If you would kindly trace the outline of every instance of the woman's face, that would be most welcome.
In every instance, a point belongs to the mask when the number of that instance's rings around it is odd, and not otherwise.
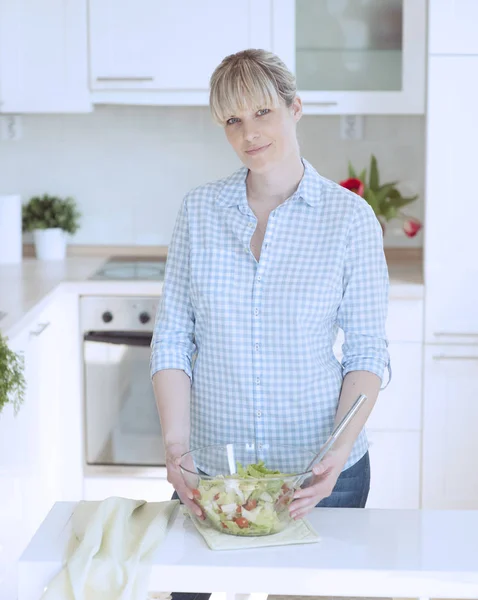
[[[279,165],[291,154],[297,152],[296,125],[302,114],[302,106],[301,101],[297,96],[289,108],[282,100],[278,107],[264,107],[254,112],[232,115],[225,124],[226,137],[242,162],[253,172],[264,173]]]

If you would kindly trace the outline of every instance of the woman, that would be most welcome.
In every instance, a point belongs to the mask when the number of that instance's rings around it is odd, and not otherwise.
[[[385,327],[388,302],[388,275],[380,225],[369,205],[359,196],[322,177],[300,154],[295,128],[302,114],[301,99],[297,97],[294,77],[276,55],[262,50],[248,50],[226,57],[211,76],[210,101],[212,114],[245,167],[228,177],[196,188],[184,198],[170,245],[163,294],[152,343],[151,372],[166,446],[168,478],[181,500],[200,516],[201,512],[192,501],[192,492],[185,487],[176,460],[186,450],[218,442],[253,441],[259,449],[275,442],[318,449],[361,392],[369,398],[335,446],[315,470],[315,484],[297,492],[289,508],[293,519],[301,518],[316,506],[365,507],[370,481],[368,449],[364,426],[378,395],[385,368],[389,365]],[[342,365],[335,358],[332,349],[339,326],[345,333]]]

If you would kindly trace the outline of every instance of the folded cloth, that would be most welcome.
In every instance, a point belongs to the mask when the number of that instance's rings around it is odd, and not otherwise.
[[[119,497],[111,497],[99,502],[80,502],[76,507],[72,516],[72,533],[65,563],[62,570],[51,580],[40,600],[146,600],[148,596],[148,587],[151,568],[151,557],[162,542],[177,513],[180,501],[176,500],[155,503]],[[153,597],[169,598],[169,592],[162,595]]]
[[[210,549],[215,550],[233,550],[292,544],[297,544],[316,543],[320,541],[320,537],[307,520],[303,519],[296,521],[292,521],[288,527],[279,533],[261,536],[238,536],[222,533],[210,526],[204,521],[198,519],[183,506],[182,510],[185,515],[189,516],[199,532],[203,537]]]

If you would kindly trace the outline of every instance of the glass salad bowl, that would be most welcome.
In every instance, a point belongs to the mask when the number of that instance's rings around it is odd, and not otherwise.
[[[304,471],[316,453],[299,447],[275,445],[271,446],[264,445],[260,446],[253,443],[210,444],[181,455],[179,466],[186,484],[193,492],[194,500],[201,508],[205,516],[205,523],[223,533],[242,536],[259,536],[279,533],[293,522],[289,513],[289,505],[292,501],[297,481],[301,477],[303,487],[310,483],[311,471]]]

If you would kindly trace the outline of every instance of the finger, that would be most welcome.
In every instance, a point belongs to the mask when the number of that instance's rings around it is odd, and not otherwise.
[[[295,520],[301,518],[307,514],[312,511],[319,499],[317,499],[317,502],[305,504],[301,504],[300,506],[293,508],[292,512],[290,513],[290,517]]]
[[[296,513],[306,508],[310,507],[314,507],[320,500],[320,498],[314,497],[313,499],[309,499],[295,500],[290,504],[289,509],[290,514]]]
[[[324,494],[325,490],[324,483],[320,482],[305,488],[297,490],[294,494],[294,499],[305,498],[312,498]]]
[[[327,470],[327,466],[323,463],[325,462],[320,462],[320,463],[314,466],[312,470],[314,474],[314,475],[318,476],[323,475]]]

